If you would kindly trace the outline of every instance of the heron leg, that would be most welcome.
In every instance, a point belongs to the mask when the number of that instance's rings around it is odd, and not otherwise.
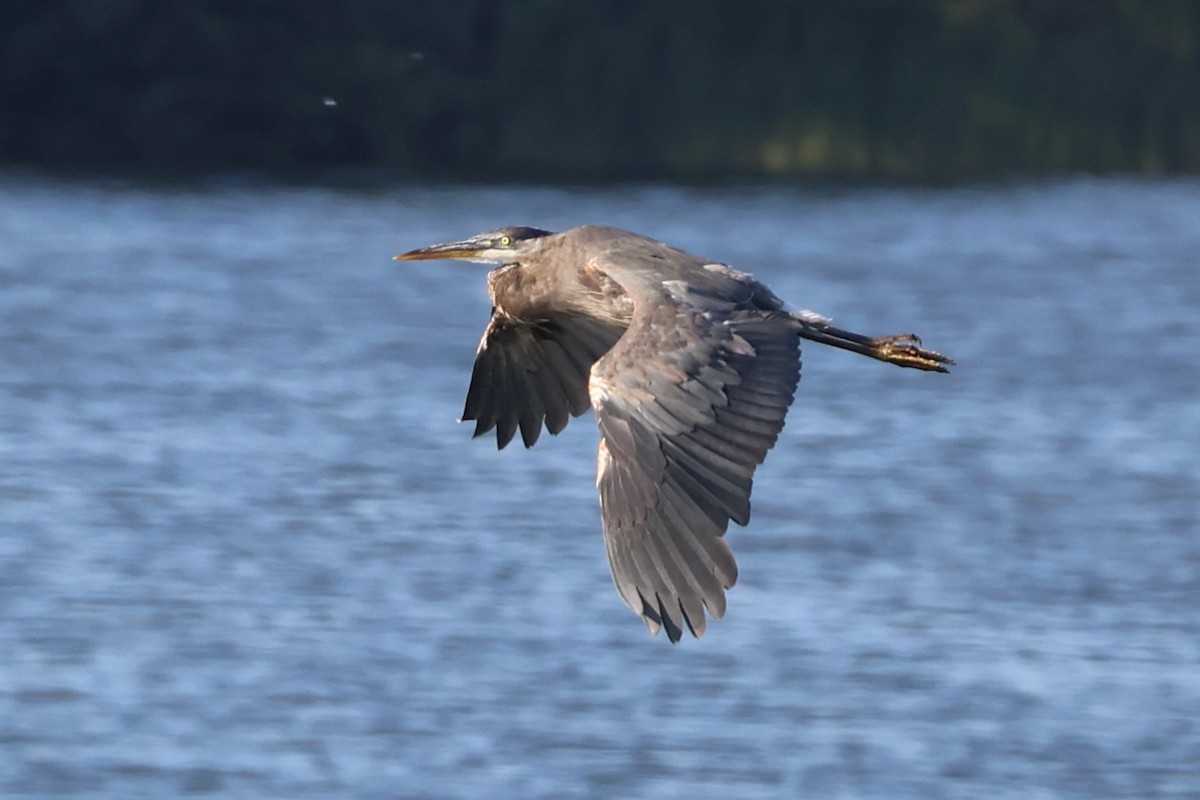
[[[914,334],[906,334],[878,337],[869,337],[834,327],[826,320],[807,315],[794,317],[800,324],[800,337],[843,349],[899,366],[929,371],[948,372],[948,366],[955,363],[952,359],[938,352],[922,348],[920,338]]]

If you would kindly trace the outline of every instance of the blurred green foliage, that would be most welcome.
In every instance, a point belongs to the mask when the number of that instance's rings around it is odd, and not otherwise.
[[[844,0],[690,0],[686,2],[511,0],[6,0],[0,16],[0,163],[58,169],[174,175],[245,170],[304,175],[339,169],[364,169],[395,177],[567,180],[799,177],[941,181],[1061,171],[1200,172],[1200,4],[1194,0]]]

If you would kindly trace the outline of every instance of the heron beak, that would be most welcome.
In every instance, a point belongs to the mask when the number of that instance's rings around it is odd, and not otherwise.
[[[442,259],[461,259],[470,260],[482,250],[486,248],[486,244],[471,240],[464,240],[455,242],[434,245],[416,249],[394,256],[394,260],[399,261],[429,260]]]

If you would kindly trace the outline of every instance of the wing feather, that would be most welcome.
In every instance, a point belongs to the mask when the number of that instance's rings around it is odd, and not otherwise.
[[[571,417],[584,413],[590,406],[587,385],[590,368],[612,345],[622,333],[620,327],[587,318],[567,317],[531,322],[514,320],[494,311],[478,348],[461,420],[476,422],[473,436],[482,436],[495,428],[498,448],[503,448],[520,432],[524,446],[531,447],[538,441],[543,426],[553,435],[562,431]]]
[[[642,573],[648,580],[646,586],[657,600],[660,616],[664,622],[669,620],[673,629],[681,631],[685,624],[690,625],[684,616],[680,598],[690,588],[688,579],[678,565],[669,556],[662,542],[660,533],[663,527],[656,511],[652,511],[647,521],[645,545],[640,554],[649,557],[642,561]]]
[[[681,622],[697,637],[702,636],[706,628],[704,605],[706,594],[710,588],[699,576],[693,577],[693,565],[682,552],[679,545],[669,533],[668,515],[662,508],[656,512],[656,524],[648,528],[652,544],[657,551],[660,562],[665,565],[672,595],[670,599],[671,605],[678,608],[682,615]]]
[[[555,380],[567,399],[567,408],[570,415],[578,416],[586,411],[590,406],[587,390],[587,373],[579,368],[568,355],[562,343],[555,339],[545,339],[542,346],[542,353],[545,360],[547,377]]]
[[[663,440],[663,446],[669,462],[675,464],[700,486],[702,491],[717,501],[721,513],[742,525],[749,522],[749,495],[752,481],[749,476],[723,473],[719,468],[707,463],[707,451],[693,449],[693,443],[686,437]]]
[[[736,560],[723,536],[731,520],[744,525],[749,521],[753,473],[777,439],[799,379],[799,335],[790,316],[772,307],[752,307],[755,291],[730,292],[732,299],[723,303],[711,286],[694,304],[686,283],[655,283],[643,269],[614,255],[596,265],[626,289],[634,304],[633,320],[624,335],[591,369],[590,392],[601,435],[601,455],[597,480],[610,565],[618,592],[654,634],[661,627],[674,642],[687,630],[699,637],[706,629],[705,611],[718,619],[725,615],[727,591],[737,580]]]
[[[543,347],[543,356],[547,357],[541,368],[531,373],[530,378],[533,392],[539,396],[544,413],[546,429],[553,435],[564,429],[570,418],[570,401],[560,379],[556,375],[547,355],[548,347]]]
[[[497,434],[498,448],[503,449],[513,438],[517,430],[521,411],[518,405],[518,396],[514,385],[519,376],[517,372],[522,367],[511,363],[519,352],[512,348],[497,348],[495,352],[496,362],[496,407],[493,413]]]
[[[699,589],[701,599],[715,618],[721,618],[724,614],[726,604],[724,590],[731,586],[732,582],[725,579],[721,569],[715,565],[713,555],[698,539],[699,534],[680,517],[673,503],[667,501],[662,504],[660,512],[665,528],[679,531],[680,535],[666,538],[684,567],[694,579],[695,587]],[[725,544],[724,539],[715,537],[715,541]],[[729,558],[733,559],[730,551]]]

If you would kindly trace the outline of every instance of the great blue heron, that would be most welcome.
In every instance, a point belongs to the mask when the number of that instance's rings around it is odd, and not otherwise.
[[[799,380],[799,339],[808,339],[905,367],[945,373],[952,359],[923,348],[915,334],[872,338],[833,327],[830,320],[812,312],[789,313],[780,298],[752,276],[627,231],[609,227],[584,226],[557,233],[530,227],[509,227],[400,254],[396,260],[454,259],[502,265],[487,275],[493,310],[477,352],[462,419],[475,421],[475,437],[495,429],[499,448],[505,447],[519,430],[526,448],[535,445],[543,426],[555,435],[574,417],[594,407],[600,434],[597,479],[605,543],[616,589],[654,635],[662,628],[674,643],[685,628],[698,638],[706,629],[705,608],[718,620],[726,610],[725,590],[735,585],[738,566],[723,536],[730,521],[748,524],[753,472],[776,441]]]

